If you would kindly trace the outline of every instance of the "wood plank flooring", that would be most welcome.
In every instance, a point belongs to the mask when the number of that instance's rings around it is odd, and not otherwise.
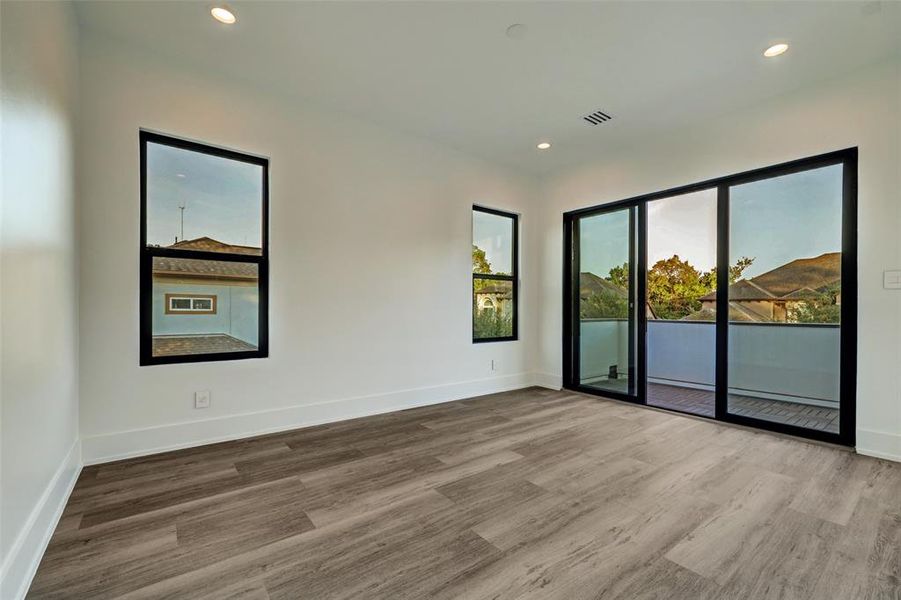
[[[859,456],[845,450],[571,393],[534,388],[289,432],[84,468],[35,578],[28,598],[371,599],[596,599],[901,599],[901,464]]]

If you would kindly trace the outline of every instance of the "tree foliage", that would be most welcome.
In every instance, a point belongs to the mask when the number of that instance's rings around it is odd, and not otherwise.
[[[657,261],[647,273],[647,288],[648,302],[658,319],[678,320],[700,309],[701,305],[700,298],[708,294],[716,289],[716,268],[706,271],[700,271],[677,255]],[[626,318],[628,314],[628,302],[626,296],[630,280],[629,263],[611,268],[606,280],[624,291],[620,294],[610,290],[601,290],[582,299],[580,313],[583,318]],[[753,262],[754,258],[742,257],[729,267],[730,284],[740,279],[743,273]]]
[[[607,318],[614,319],[624,319],[628,317],[628,300],[624,297],[608,291],[603,291],[582,298],[580,304],[580,317],[583,319],[593,319]]]
[[[473,273],[487,274],[491,273],[491,267],[490,263],[487,259],[485,251],[481,249],[477,246],[473,244],[472,249],[472,259]]]
[[[818,292],[814,295],[801,301],[788,303],[786,321],[796,323],[840,323],[840,311],[841,307],[838,303],[838,298],[840,294],[840,283],[837,282]]]
[[[508,337],[512,335],[512,314],[504,314],[503,312],[495,310],[484,310],[480,311],[474,308],[473,315],[473,327],[474,337],[478,339],[483,338]]]

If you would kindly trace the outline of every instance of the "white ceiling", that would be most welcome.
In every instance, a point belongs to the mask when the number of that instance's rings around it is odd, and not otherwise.
[[[901,2],[707,2],[296,2],[236,1],[228,3],[240,20],[231,28],[211,19],[208,2],[117,1],[76,2],[80,25],[87,32],[96,31],[221,74],[274,89],[393,128],[413,133],[494,161],[537,173],[582,160],[635,138],[709,118],[901,53]],[[599,108],[615,118],[602,126],[589,127],[580,117]],[[762,50],[778,40],[792,44],[784,56],[764,60]],[[522,39],[508,39],[505,29],[516,22],[527,25]],[[543,138],[553,141],[553,149],[540,153],[534,145]]]

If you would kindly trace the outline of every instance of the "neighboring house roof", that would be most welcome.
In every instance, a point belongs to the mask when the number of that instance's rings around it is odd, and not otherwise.
[[[782,299],[791,300],[796,300],[817,299],[821,293],[808,287],[804,287],[782,296]]]
[[[154,257],[152,272],[154,276],[185,277],[225,280],[258,280],[258,268],[256,263],[164,257]],[[202,237],[191,240],[185,240],[166,247],[176,249],[221,252],[255,255],[260,255],[260,248],[232,245],[223,243],[208,237]]]
[[[738,281],[729,287],[729,301],[795,300],[816,297],[818,293],[840,283],[841,279],[841,252],[833,252],[810,258],[798,259],[755,277]],[[701,300],[711,301],[716,299],[716,291],[702,297]]]
[[[259,275],[256,263],[248,263],[225,261],[202,260],[162,257],[154,257],[152,271],[154,276],[189,277],[213,279],[240,280],[257,280]]]
[[[489,294],[499,296],[502,298],[508,298],[512,297],[512,291],[509,284],[505,285],[497,283],[485,283],[484,286],[476,290],[476,295],[485,295]]]
[[[606,279],[591,272],[580,272],[580,299],[586,299],[592,296],[604,294],[609,294],[624,299],[628,299],[628,290],[621,287]],[[656,314],[649,302],[646,302],[646,312],[648,317],[653,319],[657,318]]]
[[[736,302],[729,302],[729,322],[771,322],[772,320],[761,315],[750,311]],[[685,316],[681,320],[684,321],[716,321],[716,309],[706,307]]]
[[[758,285],[752,280],[745,280],[743,279],[729,286],[729,296],[730,300],[752,301],[757,300],[771,300],[776,298],[776,296]],[[712,292],[700,298],[703,300],[716,300],[716,292]]]
[[[628,290],[625,289],[591,272],[580,272],[580,297],[585,298],[594,295],[605,293],[609,293],[622,298],[628,298]]]
[[[812,258],[798,259],[758,276],[753,278],[754,282],[778,296],[784,296],[802,288],[816,289],[825,287],[841,278],[841,252],[831,252]]]
[[[178,241],[167,248],[216,252],[222,252],[236,254],[261,255],[261,248],[257,247],[228,244],[206,236],[193,239]]]

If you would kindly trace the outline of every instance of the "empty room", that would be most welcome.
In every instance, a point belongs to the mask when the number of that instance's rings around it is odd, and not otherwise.
[[[577,1],[0,0],[0,599],[438,600],[901,600],[901,1]]]

